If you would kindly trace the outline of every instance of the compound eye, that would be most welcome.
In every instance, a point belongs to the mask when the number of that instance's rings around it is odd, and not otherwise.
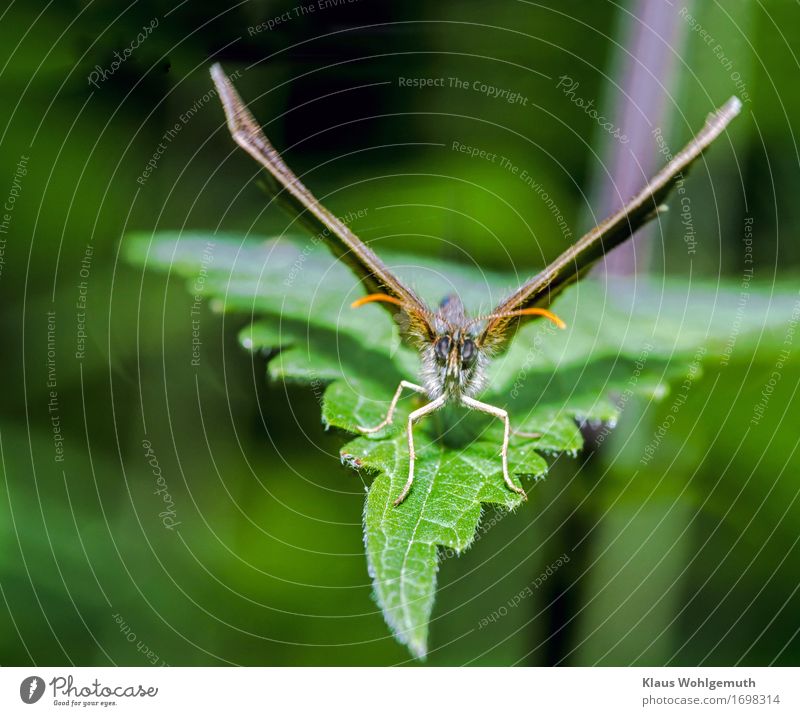
[[[441,362],[446,362],[450,351],[451,344],[451,340],[448,336],[444,336],[436,341],[434,348],[434,351],[437,359]]]
[[[477,356],[477,349],[475,343],[470,339],[465,339],[461,347],[461,354],[460,352],[462,363],[466,366],[471,365],[475,360]]]

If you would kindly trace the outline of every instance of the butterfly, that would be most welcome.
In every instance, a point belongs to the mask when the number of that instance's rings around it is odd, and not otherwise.
[[[393,505],[401,505],[413,486],[415,466],[413,427],[418,420],[452,402],[490,415],[504,422],[504,434],[500,452],[503,478],[509,489],[525,497],[525,491],[513,482],[508,472],[508,451],[511,428],[508,411],[476,399],[487,384],[487,367],[492,359],[506,349],[519,327],[527,321],[544,318],[565,329],[564,323],[548,307],[565,288],[585,274],[604,254],[628,239],[640,228],[666,208],[663,202],[693,162],[710,146],[742,108],[739,98],[731,97],[720,109],[709,115],[701,131],[656,174],[625,206],[590,231],[486,315],[470,318],[457,295],[447,296],[435,309],[427,305],[412,289],[400,281],[365,243],[318,201],[287,166],[254,119],[220,65],[215,63],[210,70],[233,140],[267,170],[272,192],[312,231],[323,238],[332,253],[355,273],[368,293],[351,305],[355,308],[375,301],[385,307],[401,325],[404,339],[420,353],[422,385],[404,380],[397,386],[384,420],[375,426],[357,428],[362,433],[374,433],[392,423],[399,400],[406,389],[427,397],[428,403],[410,413],[406,422],[409,462],[407,481]]]

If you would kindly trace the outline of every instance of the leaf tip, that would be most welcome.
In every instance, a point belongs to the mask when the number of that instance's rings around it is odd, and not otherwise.
[[[412,639],[406,644],[415,659],[425,662],[427,658],[427,645],[426,641],[417,639]]]

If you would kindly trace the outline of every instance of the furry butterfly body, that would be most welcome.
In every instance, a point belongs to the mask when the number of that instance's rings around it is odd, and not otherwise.
[[[274,192],[316,235],[321,236],[336,257],[347,264],[364,285],[367,295],[352,304],[356,307],[376,301],[397,318],[405,340],[416,348],[421,358],[420,384],[404,380],[397,387],[384,420],[379,425],[358,428],[365,434],[379,431],[391,423],[403,392],[409,390],[427,396],[428,402],[408,415],[406,426],[409,455],[408,479],[394,505],[401,504],[413,486],[415,459],[413,428],[416,421],[450,403],[486,413],[504,422],[504,435],[500,450],[502,474],[508,488],[525,496],[524,490],[511,479],[508,468],[509,418],[507,411],[476,399],[487,384],[487,367],[494,356],[506,348],[523,322],[544,318],[564,329],[564,323],[548,308],[561,291],[576,280],[609,251],[625,241],[663,209],[665,198],[689,168],[724,130],[742,107],[735,96],[709,117],[700,132],[621,209],[586,234],[548,266],[518,288],[489,315],[469,317],[458,296],[448,296],[434,309],[425,304],[410,287],[401,282],[369,247],[352,232],[345,223],[323,207],[285,163],[263,133],[218,63],[210,69],[234,140],[266,169]]]

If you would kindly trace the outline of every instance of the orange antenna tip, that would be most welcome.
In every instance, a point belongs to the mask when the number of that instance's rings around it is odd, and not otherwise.
[[[566,324],[562,319],[552,312],[546,309],[540,308],[528,308],[513,312],[516,315],[540,315],[546,318],[555,324],[559,329],[566,329]]]
[[[356,308],[372,302],[382,302],[391,303],[399,306],[403,305],[401,300],[395,297],[380,293],[373,293],[358,299],[351,303],[351,308]]]

